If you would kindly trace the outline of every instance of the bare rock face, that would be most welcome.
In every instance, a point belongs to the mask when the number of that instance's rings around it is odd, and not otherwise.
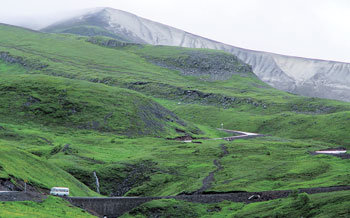
[[[192,48],[207,48],[227,51],[235,55],[244,62],[252,66],[254,72],[261,80],[278,89],[306,96],[326,98],[341,100],[346,101],[350,101],[350,63],[345,63],[294,57],[244,49],[232,46],[211,40],[165,25],[142,18],[130,13],[110,8],[100,8],[73,19],[47,27],[43,31],[54,32],[64,32],[79,33],[79,28],[81,29],[82,25],[97,26],[104,30],[99,32],[88,30],[81,31],[82,35],[88,35],[99,34],[111,36],[118,39],[124,39],[125,41],[144,44],[178,46]]]

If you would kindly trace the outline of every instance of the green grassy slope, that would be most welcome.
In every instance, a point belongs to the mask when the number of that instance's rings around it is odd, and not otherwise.
[[[58,29],[56,29],[52,31],[50,29],[46,29],[44,30],[45,32],[60,33],[74,34],[84,36],[104,36],[113,38],[117,39],[121,41],[128,42],[128,39],[123,38],[108,31],[103,28],[96,26],[80,24],[78,24],[78,25],[66,27],[62,27]]]
[[[288,140],[270,137],[247,140],[238,140],[225,144],[229,153],[219,161],[225,168],[215,174],[215,182],[210,190],[215,191],[219,191],[241,190],[245,191],[262,190],[290,190],[302,187],[322,187],[342,185],[346,185],[350,183],[350,170],[348,166],[350,161],[341,159],[336,157],[322,155],[314,156],[310,155],[309,152],[329,147],[329,145],[314,141]]]
[[[130,212],[121,217],[127,218],[125,217],[151,217],[155,216],[160,217],[235,217],[239,218],[242,217],[283,217],[287,218],[298,217],[348,217],[350,204],[349,191],[308,195],[304,193],[292,197],[264,202],[247,204],[240,203],[224,202],[217,204],[206,204],[190,203],[185,201],[167,200],[159,200],[146,203],[134,209]]]
[[[72,35],[46,34],[0,24],[0,148],[5,151],[0,157],[1,177],[21,180],[28,179],[31,184],[38,187],[49,188],[57,183],[70,187],[74,195],[94,195],[95,183],[93,172],[97,172],[101,185],[101,194],[118,196],[125,195],[153,196],[178,194],[184,192],[193,192],[201,188],[203,179],[217,169],[213,162],[218,159],[223,168],[214,175],[215,180],[207,191],[230,191],[237,190],[256,191],[338,185],[348,185],[350,172],[349,160],[326,156],[311,156],[308,152],[329,147],[350,147],[349,123],[350,103],[302,97],[276,90],[263,83],[253,74],[248,66],[241,63],[236,57],[220,51],[128,44],[105,37],[90,38]],[[216,130],[222,122],[225,128],[262,133],[275,136],[250,140],[240,140],[232,142],[203,140],[203,137],[215,138],[228,135]],[[185,135],[195,137],[201,144],[185,143],[168,139]],[[23,165],[23,170],[15,170],[14,165]],[[227,147],[228,154],[223,155],[222,145]],[[57,170],[60,180],[56,180],[53,171]],[[45,169],[38,173],[37,168]]]
[[[220,127],[220,123],[224,123],[224,127],[228,129],[235,129],[271,135],[277,135],[281,137],[300,139],[311,139],[336,144],[340,146],[349,148],[350,144],[350,139],[347,133],[350,131],[350,112],[346,110],[332,113],[312,112],[298,112],[288,111],[277,113],[266,113],[262,112],[258,109],[244,110],[240,108],[230,108],[224,109],[209,105],[188,104],[184,103],[179,105],[178,102],[161,99],[156,100],[166,107],[173,108],[173,112],[181,116],[185,119],[192,122],[214,127]],[[308,100],[305,100],[305,104],[307,105]],[[310,98],[310,102],[314,101]]]
[[[252,123],[248,129],[245,124],[235,122],[234,128],[245,130],[253,129],[265,133],[287,137],[298,137],[298,129],[291,131],[287,123],[304,123],[310,130],[307,138],[320,139],[319,129],[320,125],[334,127],[336,123],[328,121],[337,116],[335,113],[349,110],[349,104],[341,102],[301,97],[276,90],[261,82],[250,72],[232,74],[228,79],[208,79],[208,74],[188,73],[197,65],[205,64],[210,56],[231,56],[223,52],[217,51],[176,48],[161,46],[127,46],[108,48],[87,42],[86,38],[64,35],[43,34],[6,26],[0,26],[0,30],[5,34],[0,35],[0,51],[10,52],[10,57],[20,57],[24,59],[27,65],[32,66],[30,72],[64,77],[132,89],[154,97],[171,100],[175,103],[190,104],[194,107],[184,107],[180,114],[192,113],[192,109],[198,105],[211,106],[202,109],[213,114],[217,108],[229,109],[226,114],[232,116],[239,114],[255,117],[257,122]],[[322,140],[340,143],[349,144],[349,136],[345,134],[331,130],[322,132]],[[196,119],[195,123],[206,125],[210,122],[217,122],[213,119],[204,121]],[[347,121],[342,119],[339,124],[343,130],[348,128]],[[321,118],[321,122],[313,125],[315,119]],[[176,68],[179,64],[186,67],[182,70]],[[290,112],[292,116],[285,116],[286,112]],[[208,65],[209,71],[214,65]],[[160,66],[151,63],[156,61]],[[347,117],[347,113],[339,115]],[[193,120],[188,115],[186,119]],[[173,110],[172,104],[168,108]],[[231,118],[225,115],[226,120]]]
[[[72,196],[96,196],[97,194],[92,191],[72,176],[58,167],[48,163],[33,155],[18,149],[12,148],[8,146],[1,145],[0,162],[0,179],[10,179],[15,183],[18,181],[29,181],[29,184],[35,187],[43,189],[49,189],[55,186],[69,186]]]
[[[41,75],[19,75],[3,74],[0,80],[0,100],[3,104],[0,112],[3,117],[17,123],[23,121],[27,122],[30,121],[50,126],[61,126],[82,129],[90,129],[132,136],[137,135],[155,135],[159,136],[175,134],[175,128],[186,130],[186,123],[169,111],[150,99],[135,92],[124,89],[81,81],[76,81],[62,78],[58,78]]]
[[[96,217],[89,214],[82,209],[73,207],[67,202],[62,199],[54,197],[49,197],[49,198],[40,203],[34,202],[0,202],[0,212],[1,210],[0,217],[2,218],[13,217],[20,218],[18,217],[33,218],[48,218],[65,217],[63,218],[70,217],[79,218]]]
[[[109,37],[123,41],[127,42],[130,40],[128,39],[120,36],[104,28],[104,23],[98,18],[90,17],[83,21],[84,20],[75,20],[75,22],[56,24],[47,27],[41,30],[42,32],[55,33],[66,33],[79,35],[84,36],[104,36]]]

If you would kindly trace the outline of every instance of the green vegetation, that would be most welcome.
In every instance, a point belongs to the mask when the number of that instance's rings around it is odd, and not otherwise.
[[[0,202],[0,217],[3,218],[9,218],[7,217],[18,218],[22,217],[29,218],[50,218],[62,217],[64,218],[69,217],[80,218],[94,217],[83,210],[75,207],[72,207],[69,203],[62,199],[55,197],[49,197],[41,203],[35,202],[31,202],[27,201],[21,202]]]
[[[75,178],[66,172],[59,168],[46,162],[31,154],[22,151],[18,149],[13,148],[2,145],[1,148],[0,159],[1,163],[0,178],[3,179],[22,180],[20,181],[28,180],[30,185],[35,187],[44,189],[48,189],[55,186],[66,186],[70,187],[70,191],[73,196],[91,196],[96,195],[87,187],[80,182]],[[13,181],[15,183],[17,182]]]
[[[240,190],[244,191],[267,190],[292,190],[302,187],[306,188],[313,187],[324,187],[349,184],[350,172],[348,168],[350,160],[345,160],[335,157],[322,155],[316,156],[311,156],[308,152],[326,148],[330,146],[316,141],[287,140],[279,138],[270,137],[247,140],[238,140],[225,144],[229,153],[219,161],[225,168],[215,174],[215,182],[211,191],[221,191]]]
[[[240,108],[229,108],[225,109],[212,106],[184,103],[179,105],[175,102],[161,99],[156,100],[165,107],[172,108],[174,112],[183,118],[194,123],[200,123],[207,126],[219,127],[222,122],[226,129],[233,129],[251,132],[256,132],[269,135],[274,135],[287,138],[302,139],[311,139],[317,141],[321,141],[336,144],[338,146],[350,148],[350,139],[347,133],[350,129],[349,121],[350,121],[350,111],[343,111],[331,113],[311,113],[296,113],[291,111],[278,113],[265,113],[258,109],[251,109],[243,110]]]
[[[350,147],[350,103],[303,97],[276,90],[260,81],[251,71],[250,67],[239,61],[235,56],[219,51],[130,44],[106,37],[100,30],[85,29],[88,35],[104,35],[92,38],[65,34],[46,34],[0,24],[0,179],[9,180],[16,184],[24,180],[43,191],[47,191],[53,186],[68,186],[73,196],[97,196],[93,172],[97,173],[101,186],[101,194],[108,196],[161,196],[195,192],[202,187],[204,178],[214,171],[214,178],[206,191],[267,191],[350,184],[350,173],[349,160],[331,156],[312,156],[309,152],[332,147]],[[329,194],[328,203],[319,194],[246,205],[227,202],[216,205],[193,204],[169,200],[150,202],[134,210],[131,215],[149,214],[155,206],[160,213],[179,215],[238,216],[289,216],[296,211],[304,213],[295,202],[309,204],[310,216],[327,215],[329,207],[338,208],[340,216],[348,211],[344,207],[350,202],[343,192]],[[222,122],[226,129],[263,133],[270,136],[260,138],[228,142],[221,140],[206,140],[230,135],[216,129]],[[31,212],[45,204],[56,205],[63,210],[68,209],[55,198],[50,198],[43,203],[11,203],[7,213],[15,210]],[[196,143],[187,143],[173,139],[184,136],[191,137]],[[173,209],[177,204],[182,210]],[[75,217],[67,212],[66,217]]]
[[[77,81],[61,78],[56,78],[43,75],[6,75],[0,79],[0,91],[1,95],[0,99],[3,104],[0,112],[2,116],[16,122],[21,121],[31,121],[43,124],[47,126],[61,126],[82,129],[91,129],[108,132],[112,132],[125,135],[154,135],[158,136],[167,135],[171,135],[171,131],[175,132],[175,128],[181,129],[186,132],[186,123],[181,120],[166,109],[154,102],[150,99],[135,92],[115,87],[111,87],[101,84],[96,84],[83,81]]]
[[[288,198],[248,204],[240,203],[235,203],[226,201],[218,204],[208,204],[190,203],[185,201],[167,200],[158,200],[149,202],[142,205],[123,216],[124,218],[131,217],[170,217],[238,217],[286,217],[348,217],[349,213],[350,199],[349,195],[350,191],[343,191],[341,192],[308,195],[304,193],[298,194],[297,196]]]

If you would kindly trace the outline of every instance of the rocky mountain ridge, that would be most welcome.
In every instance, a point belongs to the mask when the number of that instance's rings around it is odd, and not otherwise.
[[[43,31],[50,32],[79,33],[83,35],[99,35],[114,36],[119,39],[129,42],[156,45],[161,45],[176,46],[192,48],[205,48],[221,50],[231,53],[235,55],[244,62],[252,66],[254,72],[261,80],[278,89],[305,96],[326,98],[346,101],[350,101],[350,64],[339,62],[295,57],[245,49],[218,42],[186,32],[182,30],[149,20],[142,18],[130,13],[110,8],[100,8],[75,18],[64,21],[47,27]],[[98,28],[102,28],[97,31],[91,27]],[[84,31],[80,30],[84,27]]]

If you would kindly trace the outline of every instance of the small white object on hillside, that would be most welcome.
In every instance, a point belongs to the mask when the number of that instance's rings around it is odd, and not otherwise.
[[[322,150],[320,151],[315,151],[315,153],[320,154],[342,154],[348,152],[345,150]]]
[[[50,195],[61,196],[69,196],[69,188],[63,187],[52,187],[50,191]]]

